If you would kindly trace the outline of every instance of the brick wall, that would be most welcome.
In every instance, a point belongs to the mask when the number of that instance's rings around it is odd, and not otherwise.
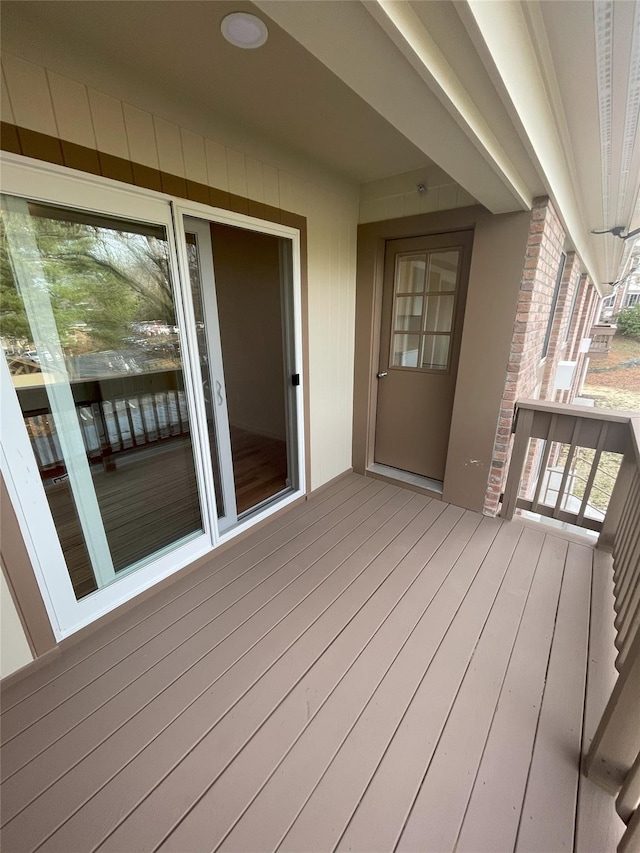
[[[600,297],[590,278],[586,275],[582,275],[578,285],[578,292],[575,303],[569,336],[566,347],[567,359],[577,362],[571,389],[557,393],[556,399],[560,402],[571,403],[581,392],[588,354],[579,352],[582,340],[590,337],[590,331],[596,317],[600,303]]]
[[[549,198],[539,198],[534,201],[519,294],[519,298],[497,430],[484,510],[487,515],[496,515],[504,482],[510,451],[514,405],[517,399],[536,396],[543,348],[565,237],[565,231]]]
[[[552,322],[551,334],[546,357],[541,388],[539,395],[540,399],[550,400],[557,399],[557,393],[554,387],[554,382],[559,362],[572,360],[569,355],[570,351],[569,341],[565,342],[567,334],[573,298],[575,293],[579,275],[580,262],[575,252],[567,253],[560,286],[559,294]]]

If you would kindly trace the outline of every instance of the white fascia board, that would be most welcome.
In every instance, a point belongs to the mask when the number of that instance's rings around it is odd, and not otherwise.
[[[503,182],[528,210],[532,204],[532,194],[498,140],[433,39],[408,2],[396,0],[376,0],[365,7],[392,39],[454,120]]]
[[[522,199],[522,188],[516,189],[483,147],[461,130],[458,122],[444,106],[362,3],[348,2],[314,2],[279,0],[256,0],[255,5],[335,74],[357,94],[491,212],[501,213],[527,209],[530,201]],[[402,164],[398,164],[398,172],[403,172]]]
[[[588,273],[601,294],[607,289],[602,283],[606,276],[593,252],[578,201],[570,167],[564,155],[564,150],[537,56],[527,19],[520,3],[491,0],[458,0],[457,7],[477,48],[479,36],[486,48],[484,55],[491,63],[484,62],[524,140],[528,142],[549,192],[567,229],[568,234]]]

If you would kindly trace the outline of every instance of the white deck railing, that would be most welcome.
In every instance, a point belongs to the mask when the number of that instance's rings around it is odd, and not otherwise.
[[[612,551],[618,678],[595,735],[585,764],[586,775],[617,797],[616,808],[627,827],[617,853],[629,853],[640,850],[640,415],[530,400],[518,401],[514,445],[503,502],[502,516],[511,519],[518,508],[600,532],[597,546]],[[602,454],[610,451],[622,454],[622,460],[603,521],[587,517],[586,511]],[[572,509],[567,509],[567,489],[577,449],[583,447],[594,451],[582,498]],[[543,481],[552,449],[558,443],[568,445],[554,504],[549,506],[541,501]],[[521,495],[522,474],[528,461],[531,470],[537,468],[538,475],[529,477],[527,494]],[[540,466],[530,445],[531,439],[543,439]]]

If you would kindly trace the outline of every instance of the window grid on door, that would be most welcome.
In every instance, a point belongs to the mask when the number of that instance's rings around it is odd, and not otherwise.
[[[394,368],[443,372],[449,370],[451,355],[451,341],[454,324],[456,296],[460,262],[459,248],[445,251],[399,253],[395,260],[394,289],[389,367]]]

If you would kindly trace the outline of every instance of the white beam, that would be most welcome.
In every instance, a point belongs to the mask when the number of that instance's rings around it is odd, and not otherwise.
[[[565,157],[562,143],[526,16],[521,4],[496,0],[460,0],[457,6],[477,49],[484,52],[486,66],[523,138],[527,142],[544,178],[548,193],[553,200],[568,232],[569,237],[601,295],[605,295],[607,274],[593,250],[577,197],[569,163]]]
[[[408,3],[395,0],[376,0],[376,2],[367,4],[366,8],[381,25],[410,62],[460,128],[484,158],[499,178],[520,201],[525,208],[531,208],[532,194],[506,153],[502,146],[434,40]]]
[[[457,109],[449,104],[447,110],[440,99],[425,83],[425,79],[397,48],[380,25],[360,2],[314,2],[278,0],[257,0],[256,5],[327,67],[374,109],[488,209],[495,213],[527,209],[530,200],[526,190],[503,159],[500,167],[485,146],[478,144],[478,134],[472,131]],[[470,133],[461,132],[461,121]],[[386,19],[397,33],[396,27],[385,14]],[[434,85],[443,98],[442,87]],[[398,172],[404,171],[399,162]]]

